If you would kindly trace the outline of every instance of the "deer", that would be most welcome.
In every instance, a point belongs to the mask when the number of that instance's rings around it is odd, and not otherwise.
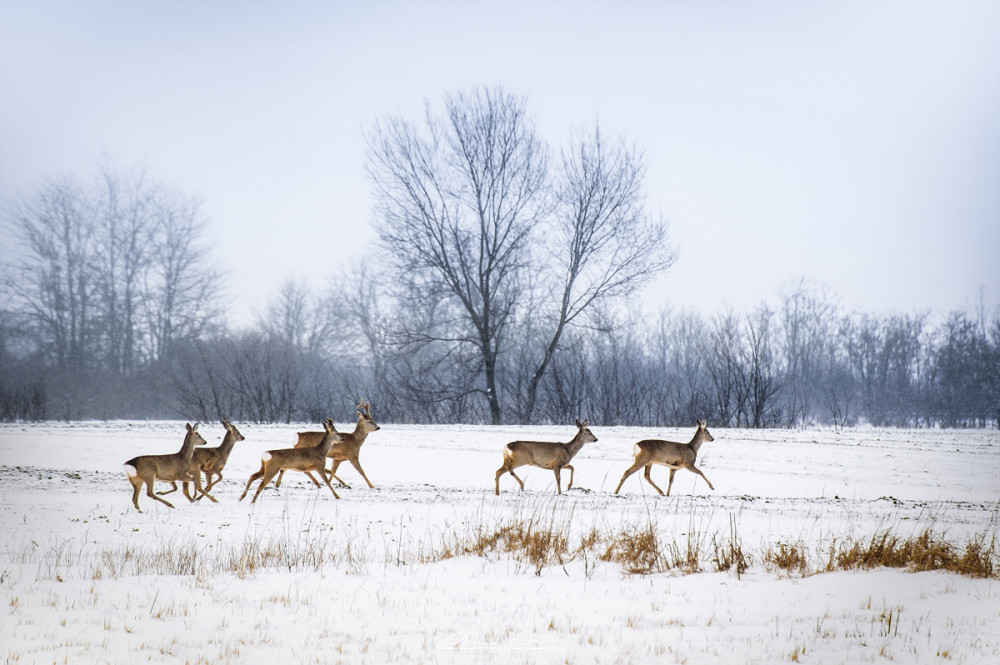
[[[206,496],[213,502],[217,503],[216,499],[208,493],[212,486],[222,479],[221,469],[225,466],[234,444],[245,439],[239,431],[227,421],[222,421],[226,434],[221,445],[214,448],[196,448],[193,453],[190,474],[196,478],[195,483],[196,487],[195,496],[190,495],[188,481],[182,481],[183,495],[192,502]],[[159,492],[160,497],[178,490],[176,481],[171,481],[171,489]],[[200,485],[200,473],[205,472],[207,485],[202,489]],[[210,477],[215,473],[220,477],[213,482]]]
[[[519,484],[522,491],[525,483],[514,473],[514,469],[527,465],[554,470],[558,492],[561,496],[561,469],[566,468],[570,470],[570,479],[567,489],[571,489],[573,485],[574,469],[569,463],[585,443],[596,442],[598,438],[589,430],[586,419],[582,423],[576,419],[577,433],[568,443],[554,442],[516,441],[506,444],[503,451],[503,463],[496,473],[495,495],[500,495],[499,480],[504,473],[509,473]]]
[[[362,399],[356,409],[358,421],[353,432],[341,432],[342,441],[334,444],[327,455],[332,460],[330,474],[335,479],[344,487],[351,487],[335,474],[342,461],[349,461],[359,473],[371,489],[375,488],[360,465],[359,458],[360,448],[365,441],[369,433],[379,430],[380,426],[373,420],[370,411],[370,404]],[[309,431],[299,433],[295,448],[301,448],[314,446],[323,438],[324,432]],[[278,476],[275,487],[280,487],[283,476],[283,470]]]
[[[265,451],[261,457],[261,468],[250,476],[245,488],[239,499],[241,501],[245,498],[253,481],[261,477],[261,481],[250,503],[254,503],[267,484],[280,472],[291,469],[304,472],[318,488],[321,484],[312,476],[311,471],[318,471],[336,499],[341,499],[330,483],[325,467],[326,458],[331,446],[343,439],[336,430],[332,419],[328,418],[323,422],[325,433],[317,445],[309,447],[297,447]]]
[[[175,454],[136,456],[124,463],[123,468],[133,489],[132,503],[140,513],[138,498],[142,485],[146,484],[146,492],[149,497],[162,503],[171,508],[175,506],[153,493],[154,480],[194,482],[200,492],[200,479],[191,475],[191,459],[196,446],[206,445],[206,440],[197,432],[198,424],[186,423],[187,431],[181,449]]]
[[[645,467],[644,478],[662,496],[669,496],[675,473],[680,469],[687,469],[702,477],[711,490],[715,487],[695,464],[699,449],[704,442],[715,441],[703,420],[696,420],[697,430],[689,443],[680,443],[655,439],[648,439],[637,442],[634,462],[624,473],[614,493],[618,494],[625,480],[641,468]],[[666,494],[654,483],[650,476],[653,464],[665,465],[670,468],[668,486]]]
[[[212,502],[218,502],[209,494],[209,490],[216,484],[223,479],[222,471],[226,464],[233,448],[236,443],[246,439],[233,424],[227,421],[221,421],[226,433],[220,446],[212,448],[197,448],[194,452],[192,460],[192,474],[197,476],[201,473],[205,473],[205,485],[197,499],[207,496]],[[184,483],[184,494],[188,494],[188,484]],[[213,481],[213,476],[218,476]]]

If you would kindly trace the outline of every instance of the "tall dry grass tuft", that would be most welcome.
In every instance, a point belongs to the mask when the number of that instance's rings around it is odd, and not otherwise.
[[[985,533],[959,547],[928,530],[917,536],[903,539],[887,531],[874,535],[865,541],[846,544],[836,554],[836,567],[843,570],[858,569],[869,569],[877,567],[906,568],[913,572],[945,570],[977,578],[992,578],[996,576],[994,560],[998,558],[995,535],[990,535],[988,545]]]
[[[801,544],[792,544],[778,543],[776,547],[772,546],[765,551],[763,557],[764,561],[775,566],[780,569],[789,573],[797,573],[804,576],[810,572],[806,550]]]
[[[645,528],[635,532],[622,532],[612,538],[600,558],[602,561],[618,563],[624,567],[630,574],[647,574],[667,570],[669,567],[663,555],[654,525],[650,524]]]
[[[736,528],[735,519],[730,519],[730,537],[723,545],[713,536],[713,546],[714,552],[713,561],[716,572],[727,572],[734,569],[738,580],[747,571],[752,564],[752,557],[744,552],[741,540],[738,535]]]
[[[567,535],[545,528],[538,529],[530,522],[516,522],[504,525],[492,531],[479,533],[472,541],[463,548],[464,553],[483,556],[489,553],[502,552],[512,555],[516,559],[526,561],[537,568],[553,564],[565,564],[569,554]]]

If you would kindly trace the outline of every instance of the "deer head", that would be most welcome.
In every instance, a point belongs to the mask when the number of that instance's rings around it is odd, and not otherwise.
[[[373,419],[370,412],[370,404],[361,399],[357,409],[357,414],[359,418],[359,424],[361,424],[365,432],[372,432],[380,429],[379,425]]]

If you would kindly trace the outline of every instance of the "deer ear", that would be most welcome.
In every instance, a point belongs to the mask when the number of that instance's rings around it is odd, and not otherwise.
[[[582,428],[586,428],[588,423],[587,424],[587,419],[584,419],[580,427]]]
[[[188,432],[192,431],[192,427],[190,423],[186,423],[186,428]]]
[[[195,423],[191,428],[191,430],[192,432],[197,431],[197,430],[199,423]]]

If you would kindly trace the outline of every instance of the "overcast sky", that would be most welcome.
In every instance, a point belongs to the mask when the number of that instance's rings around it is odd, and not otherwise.
[[[438,107],[445,93],[487,83],[523,95],[542,135],[555,147],[598,120],[606,133],[624,135],[646,150],[648,207],[667,218],[680,260],[645,296],[644,303],[714,311],[752,306],[802,277],[828,287],[847,309],[941,312],[978,305],[982,288],[988,307],[1000,307],[1000,1],[947,1],[563,2],[327,2],[0,0],[0,198],[29,194],[48,176],[72,171],[88,177],[103,154],[121,168],[142,164],[151,175],[203,200],[219,267],[229,271],[234,314],[246,319],[289,278],[321,287],[343,261],[362,256],[372,244],[371,188],[364,173],[364,133],[376,118],[395,113],[417,121],[427,101]]]

